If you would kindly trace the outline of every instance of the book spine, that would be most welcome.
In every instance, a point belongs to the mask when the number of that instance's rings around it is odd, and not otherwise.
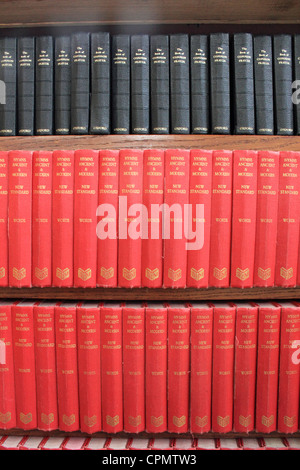
[[[123,309],[123,382],[124,390],[123,394],[124,418],[124,432],[138,433],[145,430],[145,396],[144,392],[145,378],[145,363],[144,359],[145,349],[145,309],[141,307],[130,308],[125,306]]]
[[[231,242],[232,195],[233,173],[233,158],[232,151],[227,151],[214,151],[212,162],[212,191],[211,214],[210,259],[210,264],[209,285],[215,287],[228,287],[230,280],[230,264]]]
[[[149,35],[132,35],[131,38],[131,116],[131,130],[132,134],[149,134],[150,128],[150,78]]]
[[[16,136],[16,113],[17,77],[17,47],[16,38],[5,37],[0,39],[0,69],[1,97],[0,101],[1,105],[0,122],[0,136]]]
[[[233,425],[233,392],[234,370],[234,347],[236,310],[234,306],[229,305],[227,306],[214,306],[213,346],[213,367],[212,390],[212,432],[224,433],[232,431]]]
[[[100,326],[100,308],[92,306],[86,307],[83,305],[77,309],[77,326],[78,348],[78,371],[79,393],[80,427],[81,432],[90,434],[102,430],[101,402],[101,385]]]
[[[236,317],[235,354],[234,385],[234,421],[233,428],[235,432],[247,432],[254,431],[255,425],[255,396],[256,374],[257,338],[258,316],[258,306],[244,307],[237,304]]]
[[[123,376],[122,353],[123,349],[122,342],[122,307],[118,306],[114,307],[106,307],[105,305],[100,308],[101,330],[101,377],[102,389],[101,393],[102,397],[102,427],[104,432],[115,433],[123,431]]]
[[[274,107],[273,84],[273,57],[272,36],[263,35],[261,36],[254,36],[253,40],[254,56],[254,78],[255,100],[255,105],[256,133],[259,135],[274,135]]]
[[[294,111],[295,123],[295,133],[296,135],[300,135],[300,111],[299,92],[299,88],[298,84],[300,80],[300,34],[296,34],[294,37],[294,58],[293,56],[294,64],[294,73],[293,77],[295,82],[296,82],[296,90],[293,94]]]
[[[71,41],[70,36],[62,36],[55,39],[54,75],[54,107],[55,111],[54,118],[55,134],[62,135],[70,134],[71,126]]]
[[[171,133],[176,134],[190,134],[190,73],[189,69],[190,65],[189,50],[189,36],[186,34],[170,34],[170,95],[171,107],[170,111],[171,115]]]
[[[112,134],[129,134],[130,130],[130,36],[126,34],[112,35],[112,44],[111,59],[112,63],[111,74],[112,79],[111,84],[112,102]]]
[[[189,198],[189,172],[190,150],[169,149],[165,151],[165,190],[164,205],[165,209],[164,216],[164,276],[163,280],[164,287],[185,287],[187,275],[187,256],[186,243],[187,241],[185,220],[189,217],[187,209]],[[173,215],[170,214],[174,211]]]
[[[8,201],[9,219],[9,285],[12,287],[31,287],[31,274],[32,260],[31,237],[32,231],[31,227],[32,221],[32,152],[28,151],[9,151],[9,197]]]
[[[74,33],[71,38],[71,134],[88,134],[89,130],[90,94],[90,34],[81,32],[79,33]]]
[[[0,366],[0,429],[3,430],[14,428],[16,427],[16,413],[15,390],[14,367],[13,346],[12,323],[12,305],[10,304],[0,306],[0,353],[1,357]]]
[[[231,287],[252,287],[253,283],[255,244],[256,222],[257,184],[257,152],[244,150],[233,151],[233,199],[232,206],[231,267]]]
[[[9,192],[8,181],[9,176],[8,167],[8,152],[4,151],[0,151],[0,164],[1,168],[0,179],[0,237],[1,241],[0,262],[0,286],[4,287],[8,285],[8,246],[9,242],[8,237],[8,190]]]
[[[210,87],[211,109],[211,130],[213,134],[229,134],[231,129],[230,122],[231,117],[230,112],[230,62],[229,39],[229,35],[226,33],[212,33],[210,36]]]
[[[90,134],[110,134],[110,37],[109,33],[99,33],[91,33],[91,76],[90,127]]]
[[[168,393],[167,397],[168,403],[168,432],[179,433],[184,433],[189,431],[189,381],[190,359],[190,309],[183,306],[179,308],[170,306],[168,309]]]
[[[190,385],[191,389],[190,394],[190,432],[202,434],[211,430],[211,410],[212,356],[213,315],[213,306],[204,307],[191,305],[191,356]]]
[[[146,334],[146,350],[145,355],[146,369],[145,378],[146,412],[146,431],[152,433],[167,432],[167,367],[168,313],[166,307],[158,308],[153,308],[150,306],[146,308],[146,324],[145,328]]]
[[[76,150],[74,153],[74,171],[75,175],[74,182],[74,283],[75,287],[96,287],[97,267],[97,242],[96,231],[97,219],[96,214],[98,202],[98,151],[92,150]]]
[[[134,209],[136,205],[142,205],[143,171],[143,151],[138,149],[121,150],[119,152],[120,173],[119,178],[119,219],[118,266],[118,281],[119,287],[141,287],[141,251],[142,245],[141,234],[136,231],[140,222],[141,214],[138,218]]]
[[[189,196],[189,229],[191,232],[189,239],[192,246],[194,245],[193,249],[190,249],[187,254],[187,287],[208,287],[209,275],[210,241],[211,217],[211,200],[212,178],[212,156],[213,152],[209,150],[201,150],[191,149],[190,154],[190,173]],[[193,236],[194,234],[194,240],[192,243]]]
[[[32,285],[41,287],[46,286],[51,286],[52,282],[52,251],[51,247],[52,235],[52,152],[48,151],[38,151],[33,152],[32,173]]]
[[[168,35],[150,35],[150,88],[151,100],[150,104],[151,110],[151,134],[170,134],[170,83],[169,60],[169,39]]]
[[[36,38],[36,59],[35,78],[36,82],[35,91],[35,135],[53,135],[53,79],[54,61],[53,38],[52,36],[42,36]]]
[[[74,182],[74,151],[69,151],[57,150],[53,152],[53,200],[52,223],[52,270],[53,279],[52,284],[56,287],[73,287],[73,204]]]
[[[254,276],[254,286],[265,287],[270,287],[274,285],[275,273],[276,240],[277,234],[278,198],[279,164],[279,152],[267,151],[259,151],[258,155],[257,170],[258,174],[257,183],[257,204],[256,227],[256,240],[260,240],[255,245]]]
[[[152,217],[152,211],[154,207],[158,207],[162,205],[164,201],[164,150],[155,149],[144,150],[143,175],[143,204],[147,212],[147,233],[145,233],[142,242],[142,287],[162,287],[163,277],[163,251],[162,228],[162,211]]]
[[[17,125],[18,135],[27,135],[31,136],[34,135],[35,96],[35,37],[18,37],[17,68],[17,100],[18,104],[17,109]]]
[[[210,109],[209,64],[208,35],[192,35],[190,38],[190,75],[191,109],[191,132],[194,134],[208,134],[210,129]]]
[[[39,304],[33,306],[34,332],[35,347],[36,381],[37,407],[37,426],[39,430],[47,431],[56,430],[58,427],[57,389],[56,372],[55,334],[55,327],[54,304],[50,306],[44,306]]]

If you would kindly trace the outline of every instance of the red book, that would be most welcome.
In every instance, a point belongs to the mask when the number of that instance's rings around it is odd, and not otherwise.
[[[277,227],[278,205],[278,191],[279,169],[279,152],[269,151],[259,151],[258,156],[257,202],[256,229],[256,241],[258,241],[255,246],[254,275],[254,286],[263,287],[269,287],[274,286]]]
[[[256,221],[257,180],[257,152],[249,150],[237,150],[233,152],[233,192],[232,211],[231,264],[231,286],[236,287],[245,288],[253,286]]]
[[[148,304],[146,307],[146,352],[145,356],[146,366],[145,388],[146,398],[146,431],[153,433],[163,432],[167,431],[167,341],[168,315],[167,308],[160,304]]]
[[[119,250],[118,255],[118,283],[120,287],[141,287],[141,261],[142,235],[144,214],[142,214],[141,206],[142,202],[143,174],[143,151],[138,149],[130,149],[128,150],[120,150],[119,155],[120,168],[119,185],[119,241],[118,246]]]
[[[168,311],[168,431],[176,433],[184,433],[189,431],[189,389],[190,349],[190,309],[182,304],[169,304]]]
[[[233,392],[234,370],[234,349],[235,327],[236,307],[232,304],[225,304],[221,303],[214,306],[213,352],[213,367],[212,390],[212,431],[222,433],[232,431],[233,425]]]
[[[78,378],[77,344],[76,303],[68,302],[63,302],[55,307],[56,348],[57,374],[58,411],[59,429],[63,431],[75,431],[79,430],[79,401]]]
[[[123,382],[124,430],[125,432],[138,433],[145,430],[145,395],[144,391],[145,377],[145,308],[137,304],[126,304],[123,308]]]
[[[9,154],[9,285],[12,287],[31,287],[31,282],[32,252],[31,246],[32,222],[32,152],[28,151],[10,151]]]
[[[186,287],[187,269],[187,241],[189,190],[189,169],[190,151],[178,149],[173,150],[169,149],[165,151],[165,173],[164,224],[164,277],[163,279],[164,287]]]
[[[57,150],[53,152],[53,199],[52,222],[52,260],[53,280],[52,282],[54,287],[73,287],[73,203],[74,181],[74,152],[65,150]]]
[[[98,151],[90,150],[76,150],[74,153],[74,169],[75,173],[74,184],[74,283],[75,287],[96,287],[97,267],[97,237],[96,232],[97,220],[96,213],[98,205]]]
[[[300,329],[300,304],[285,302],[281,304],[281,333],[279,359],[279,379],[278,402],[278,420],[277,431],[284,433],[295,433],[299,428],[299,388],[300,378],[299,359],[296,351],[296,357],[294,357],[295,353],[295,344],[299,349]]]
[[[230,279],[230,264],[231,242],[231,228],[232,206],[232,176],[233,170],[232,155],[232,151],[222,150],[213,152],[212,169],[212,191],[211,214],[210,259],[210,266],[209,285],[215,287],[229,287]]]
[[[14,370],[13,345],[12,330],[12,303],[8,301],[1,301],[0,304],[0,429],[10,429],[16,427],[15,395]]]
[[[44,431],[50,431],[58,428],[57,386],[56,373],[55,331],[55,302],[44,301],[35,304],[33,312],[34,318],[35,359],[36,361],[36,383],[37,405],[37,428]]]
[[[258,316],[258,307],[254,304],[241,302],[236,304],[236,324],[235,347],[234,395],[234,423],[233,427],[235,432],[247,432],[254,431],[255,427],[255,399],[256,377],[257,338]]]
[[[0,238],[1,242],[0,263],[0,287],[8,286],[8,152],[4,151],[0,151]]]
[[[162,225],[162,211],[158,209],[164,203],[164,151],[156,149],[149,149],[144,151],[143,174],[143,204],[146,208],[148,221],[146,233],[142,241],[142,286],[147,287],[162,287],[163,277],[163,254]]]
[[[37,151],[33,153],[32,172],[32,285],[42,287],[47,286],[51,286],[52,282],[52,252],[51,248],[52,236],[52,152],[48,151]]]
[[[279,184],[278,207],[277,241],[276,250],[275,281],[275,286],[291,287],[296,285],[297,279],[298,251],[299,235],[299,218],[300,200],[299,196],[300,182],[300,168],[299,163],[300,152],[284,152],[280,152],[279,166]]]
[[[281,308],[278,304],[268,303],[258,303],[259,308],[258,339],[257,370],[256,401],[256,414],[255,431],[260,432],[269,433],[277,430],[277,401],[279,353],[280,327],[280,320]]]
[[[209,275],[210,236],[211,216],[211,196],[212,174],[212,150],[198,150],[192,149],[190,152],[190,184],[189,193],[190,215],[189,230],[193,231],[196,235],[193,240],[192,236],[189,237],[191,247],[188,251],[187,265],[187,287],[208,287]]]
[[[15,384],[16,410],[16,427],[21,429],[28,430],[33,429],[37,427],[36,399],[36,385],[35,362],[34,337],[33,308],[35,302],[23,301],[12,305],[13,344],[14,362]]]
[[[190,395],[190,432],[202,434],[211,430],[211,393],[212,371],[212,347],[213,325],[213,308],[211,305],[199,303],[192,303],[191,308],[191,360],[190,383],[191,390]]]
[[[98,258],[97,263],[97,285],[103,287],[116,287],[118,283],[117,278],[118,250],[118,232],[117,228],[118,214],[119,182],[119,150],[100,150],[99,155],[99,170],[98,205],[97,216],[102,216],[97,225],[97,254]]]
[[[101,326],[101,360],[102,404],[103,432],[115,433],[123,431],[123,392],[122,347],[122,308],[120,304],[108,303],[104,303],[100,310]]]

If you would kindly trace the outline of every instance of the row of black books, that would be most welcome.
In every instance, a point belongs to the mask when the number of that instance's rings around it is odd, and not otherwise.
[[[283,34],[275,35],[253,35],[249,33],[236,33],[231,35],[226,33],[198,34],[140,35],[78,32],[64,36],[6,37],[0,39],[0,135],[109,134],[265,134],[289,135],[300,134],[300,89],[300,35]]]

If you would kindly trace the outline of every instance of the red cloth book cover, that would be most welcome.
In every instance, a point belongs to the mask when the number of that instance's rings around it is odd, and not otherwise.
[[[74,192],[74,152],[65,150],[57,150],[53,152],[53,198],[52,221],[52,258],[53,280],[52,282],[54,287],[73,287],[73,222],[74,210],[73,206]]]
[[[279,152],[271,151],[258,151],[257,201],[256,230],[256,241],[260,241],[255,244],[254,275],[254,286],[261,287],[270,287],[274,285],[275,273],[276,242],[277,232],[278,200],[279,164]]]
[[[245,288],[253,286],[255,243],[256,215],[257,187],[257,152],[249,150],[237,150],[233,152],[233,190],[232,213],[231,258],[231,286],[236,287]]]
[[[247,432],[254,431],[255,425],[255,397],[256,375],[257,341],[258,315],[258,307],[254,304],[241,302],[236,304],[236,323],[235,346],[234,390],[234,420],[233,429],[237,432]]]
[[[107,302],[102,305],[100,310],[101,328],[101,357],[102,409],[102,427],[104,432],[115,433],[123,431],[123,367],[122,362],[123,358],[122,353],[122,334],[123,330],[122,321],[122,308],[121,304]]]
[[[97,269],[97,237],[96,233],[97,221],[96,213],[98,205],[98,166],[99,152],[94,150],[76,150],[74,153],[74,171],[75,175],[74,180],[74,287],[96,287]]]
[[[189,191],[189,171],[190,151],[183,149],[169,149],[165,151],[165,189],[164,204],[165,208],[164,213],[163,231],[164,245],[164,274],[163,281],[164,287],[186,287],[187,269],[187,238]]]
[[[189,432],[189,381],[190,359],[190,308],[182,304],[174,304],[170,303],[168,307],[168,399],[168,432],[181,433]]]
[[[14,369],[13,344],[12,327],[12,303],[8,301],[1,301],[0,304],[0,429],[10,429],[16,427],[15,392]]]
[[[57,386],[56,373],[55,329],[55,302],[47,301],[43,301],[34,305],[33,311],[34,325],[35,354],[36,368],[36,383],[37,405],[37,428],[44,431],[50,431],[58,428]]]
[[[146,431],[152,433],[167,432],[167,351],[168,329],[168,314],[167,307],[161,304],[154,304],[148,303],[146,306],[146,351],[145,355],[146,369],[145,383],[146,403]]]
[[[126,304],[123,308],[123,385],[124,429],[125,432],[138,433],[145,430],[145,393],[144,389],[145,383],[145,309],[142,305],[134,304]]]
[[[40,287],[47,286],[51,286],[52,282],[52,251],[51,247],[52,239],[52,152],[48,151],[37,151],[33,153],[32,172],[32,285]]]
[[[256,403],[256,415],[255,430],[258,432],[269,433],[277,430],[277,413],[278,381],[279,352],[280,330],[280,323],[281,309],[279,305],[274,303],[258,303],[259,308],[258,327],[258,343],[257,366]]]
[[[0,151],[0,238],[1,242],[0,263],[0,286],[4,287],[8,285],[8,177],[8,152],[4,151]]]
[[[189,210],[189,230],[196,234],[196,238],[192,239],[190,235],[190,243],[194,243],[195,247],[200,244],[199,248],[189,250],[187,256],[187,287],[208,287],[209,275],[210,241],[211,215],[211,197],[212,175],[212,150],[201,150],[191,149],[190,154],[190,177],[189,200],[190,207]],[[201,210],[200,205],[203,205]]]
[[[31,287],[32,249],[32,156],[32,152],[28,151],[10,151],[9,154],[9,285],[12,287]]]
[[[212,350],[213,328],[213,305],[198,303],[191,303],[191,359],[190,382],[191,391],[190,394],[190,432],[202,434],[211,430],[211,394],[212,390],[211,386],[212,378]]]
[[[213,367],[212,390],[212,432],[224,433],[232,431],[233,425],[233,395],[234,373],[234,347],[235,329],[236,309],[233,304],[227,304],[222,303],[214,305],[213,349]]]
[[[118,283],[117,273],[118,257],[118,211],[119,189],[119,150],[99,150],[99,168],[98,205],[97,216],[102,216],[98,222],[97,227],[97,285],[103,287],[117,287]],[[110,227],[112,232],[110,235]]]
[[[35,361],[34,338],[34,333],[33,310],[34,302],[27,301],[23,301],[12,305],[13,344],[14,365],[15,379],[16,413],[16,427],[25,430],[35,429],[37,425],[36,400],[36,378]]]
[[[57,374],[58,413],[58,426],[61,431],[77,431],[80,429],[79,422],[79,401],[78,378],[78,364],[77,355],[78,347],[77,342],[76,303],[68,302],[63,302],[55,307],[56,352]]]
[[[162,219],[162,211],[156,210],[164,203],[164,150],[153,149],[144,150],[143,175],[143,204],[147,211],[148,224],[145,236],[142,240],[142,287],[162,287],[163,279],[163,260]]]
[[[212,170],[212,191],[211,214],[210,251],[210,264],[209,285],[213,287],[229,287],[230,281],[230,266],[231,244],[231,233],[232,201],[233,161],[232,151],[224,150],[213,151]]]
[[[120,171],[119,180],[119,216],[118,269],[118,283],[119,287],[141,287],[141,263],[142,235],[144,215],[142,209],[143,171],[143,151],[139,149],[124,149],[119,152]]]

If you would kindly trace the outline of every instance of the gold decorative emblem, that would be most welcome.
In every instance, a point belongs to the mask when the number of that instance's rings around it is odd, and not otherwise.
[[[97,424],[97,416],[93,415],[95,416],[90,417],[86,416],[84,416],[84,422],[86,426],[91,427],[92,427]]]
[[[6,272],[4,267],[1,267],[0,270],[0,279],[4,278],[6,273]]]
[[[218,425],[224,428],[229,425],[230,421],[230,417],[229,416],[223,417],[219,416],[218,415],[217,420]]]
[[[92,276],[92,272],[91,268],[87,268],[86,270],[81,269],[83,268],[78,268],[78,276],[81,280],[85,281],[89,280]]]
[[[146,268],[145,273],[146,278],[150,280],[150,281],[154,281],[154,280],[158,279],[159,275],[159,270],[160,269],[156,268],[152,270],[150,268]]]
[[[128,422],[130,426],[136,427],[140,425],[142,421],[142,419],[140,415],[139,415],[136,417],[129,416],[128,418]]]
[[[250,275],[249,268],[246,268],[243,270],[239,268],[237,268],[236,271],[236,277],[242,281],[244,281],[249,278],[249,273]]]
[[[202,279],[203,279],[204,275],[204,268],[200,268],[199,270],[194,269],[196,268],[191,268],[191,276],[194,280],[198,281]]]
[[[280,276],[286,280],[288,280],[293,277],[293,269],[292,267],[287,269],[283,267],[281,267],[280,270]]]
[[[135,279],[136,275],[136,269],[134,268],[130,269],[130,270],[124,267],[122,271],[123,276],[125,279],[129,281]]]
[[[215,267],[213,270],[213,276],[218,280],[222,280],[226,278],[227,276],[227,268],[225,268],[219,269]]]
[[[183,416],[179,417],[173,416],[173,424],[177,427],[181,427],[185,425],[186,423],[186,416]]]
[[[266,280],[270,278],[271,276],[271,268],[268,268],[264,270],[264,269],[259,267],[258,270],[258,277],[263,280]]]
[[[158,427],[162,425],[163,425],[163,416],[155,417],[156,416],[151,416],[151,423],[154,427]]]
[[[19,269],[15,268],[13,268],[13,277],[18,280],[21,280],[25,278],[26,276],[26,269],[24,268]]]
[[[48,274],[48,269],[46,267],[42,269],[41,269],[37,267],[35,269],[35,276],[40,280],[45,280],[43,279],[47,278]]]
[[[206,416],[202,417],[202,418],[198,416],[196,416],[195,421],[196,425],[201,428],[205,427],[208,423],[208,417]]]
[[[274,422],[274,415],[272,415],[269,417],[267,417],[263,415],[262,418],[262,424],[267,427],[270,427]]]
[[[103,278],[105,279],[109,279],[113,277],[114,275],[114,269],[115,268],[111,267],[107,269],[103,267],[101,267],[100,273]]]
[[[0,421],[3,425],[4,424],[8,423],[11,419],[11,412],[1,413],[0,411]]]
[[[168,278],[172,280],[172,281],[176,281],[180,279],[181,279],[182,275],[182,270],[180,268],[176,270],[174,270],[171,268],[169,268],[168,271]]]
[[[51,413],[48,415],[44,413],[41,413],[41,420],[44,424],[49,425],[54,422],[54,415],[55,414]]]
[[[245,417],[241,415],[239,417],[239,422],[241,425],[242,426],[247,428],[251,423],[252,419],[251,415],[250,415],[246,417]]]
[[[73,425],[75,422],[75,414],[73,414],[69,416],[65,415],[64,414],[62,419],[64,424],[68,425],[66,426],[70,426]]]
[[[31,422],[32,420],[32,413],[25,414],[21,412],[20,415],[20,421],[25,424],[27,424]]]
[[[108,425],[113,427],[119,424],[120,420],[119,421],[119,416],[117,415],[113,417],[112,417],[108,415],[106,417],[106,422]]]
[[[56,268],[56,275],[60,280],[64,280],[68,278],[69,278],[70,274],[70,270],[69,268],[65,268],[63,271],[61,268]]]
[[[290,417],[286,416],[284,416],[284,420],[283,418],[284,424],[288,427],[293,427],[296,423],[296,417],[294,416]]]

